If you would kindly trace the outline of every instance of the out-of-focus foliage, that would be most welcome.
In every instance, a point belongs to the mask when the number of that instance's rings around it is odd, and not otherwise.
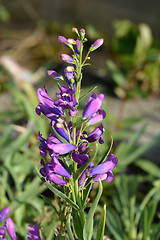
[[[111,59],[107,61],[107,66],[116,85],[115,92],[120,98],[128,98],[138,96],[146,96],[149,94],[158,94],[160,90],[160,43],[154,40],[152,34],[150,27],[146,24],[142,24],[136,25],[128,20],[120,20],[113,23],[114,31],[114,36],[111,43],[111,50],[110,48],[111,55]]]

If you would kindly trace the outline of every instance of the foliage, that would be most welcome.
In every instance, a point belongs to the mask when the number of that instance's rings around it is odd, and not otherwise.
[[[111,59],[107,60],[107,66],[116,85],[115,92],[119,97],[123,99],[138,96],[145,97],[151,94],[158,94],[160,87],[160,71],[159,73],[160,65],[160,51],[159,44],[153,38],[151,30],[147,24],[142,24],[136,25],[128,20],[118,20],[113,23],[114,31],[114,36],[111,43],[111,50],[110,48],[111,55]]]

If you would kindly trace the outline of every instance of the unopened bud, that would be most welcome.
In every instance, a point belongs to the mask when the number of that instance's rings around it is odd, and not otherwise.
[[[85,30],[83,29],[80,30],[80,35],[82,38],[83,40],[85,36]]]
[[[66,62],[69,63],[73,63],[73,58],[70,56],[66,54],[61,54],[61,59]]]
[[[67,66],[65,70],[68,72],[73,72],[74,71],[74,67],[70,66]]]
[[[59,36],[57,37],[58,41],[59,41],[65,45],[66,47],[67,45],[67,39],[66,38],[62,36]]]
[[[78,29],[74,27],[73,26],[72,31],[75,32],[77,35],[78,33]]]
[[[77,43],[76,42],[74,39],[69,38],[67,41],[67,43],[72,45]]]
[[[103,43],[105,41],[102,39],[97,39],[91,46],[89,50],[92,52],[93,51],[100,47]]]

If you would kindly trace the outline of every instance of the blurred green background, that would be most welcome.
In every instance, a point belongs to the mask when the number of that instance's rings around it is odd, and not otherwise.
[[[38,219],[42,233],[48,232],[47,239],[53,239],[53,224],[55,231],[58,223],[55,213],[43,199],[43,195],[48,197],[56,207],[58,198],[45,189],[37,176],[35,166],[39,166],[40,159],[37,136],[39,129],[45,137],[49,131],[48,122],[45,117],[38,117],[34,110],[38,102],[36,90],[45,84],[50,96],[54,99],[57,90],[56,82],[46,76],[46,69],[53,69],[61,73],[64,66],[59,56],[63,53],[71,53],[57,41],[57,36],[74,37],[71,27],[85,28],[88,41],[86,45],[86,51],[90,44],[98,38],[104,38],[104,45],[91,55],[91,66],[85,68],[82,86],[82,93],[98,84],[97,92],[102,92],[106,95],[103,107],[107,112],[107,116],[103,123],[106,130],[104,135],[105,143],[100,149],[97,158],[102,157],[110,145],[112,135],[114,140],[112,148],[112,152],[118,157],[119,162],[114,172],[115,178],[113,182],[109,184],[103,182],[104,192],[95,217],[95,232],[102,208],[103,202],[107,203],[106,227],[105,235],[112,239],[118,240],[159,239],[160,235],[160,203],[160,97],[160,52],[159,11],[160,3],[155,0],[153,5],[150,1],[99,1],[93,0],[83,1],[62,0],[32,1],[24,0],[4,1],[0,0],[0,135],[0,210],[7,205],[11,206],[11,216],[15,223],[18,239],[26,239],[27,225],[32,224]],[[90,199],[93,199],[97,191],[96,183]]]

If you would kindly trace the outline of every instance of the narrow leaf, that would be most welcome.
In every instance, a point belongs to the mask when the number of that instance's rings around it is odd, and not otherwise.
[[[91,93],[98,87],[96,86],[93,87],[86,93],[82,96],[80,97],[79,101],[80,101],[90,94]]]
[[[88,185],[83,191],[83,195],[82,204],[82,208],[84,208],[89,194],[92,186],[92,183],[88,184]]]
[[[48,198],[43,195],[39,195],[45,200],[45,202],[49,204],[54,211],[55,211],[58,216],[60,216],[60,214],[56,208]]]
[[[103,210],[101,216],[100,222],[98,228],[96,239],[97,240],[103,240],[104,233],[105,227],[106,212],[106,203],[103,208]]]
[[[70,215],[69,213],[66,223],[66,229],[70,240],[75,240],[71,229],[70,219]]]
[[[103,190],[102,184],[100,180],[99,181],[99,190],[95,199],[91,207],[87,216],[85,224],[84,223],[83,236],[84,240],[91,240],[93,233],[93,222],[94,214],[100,198]]]
[[[44,177],[43,179],[39,172],[37,168],[36,167],[38,175],[41,180],[46,186],[48,188],[54,193],[65,201],[71,206],[77,210],[79,210],[79,206],[70,199],[64,194],[54,187],[48,182],[45,182]]]

